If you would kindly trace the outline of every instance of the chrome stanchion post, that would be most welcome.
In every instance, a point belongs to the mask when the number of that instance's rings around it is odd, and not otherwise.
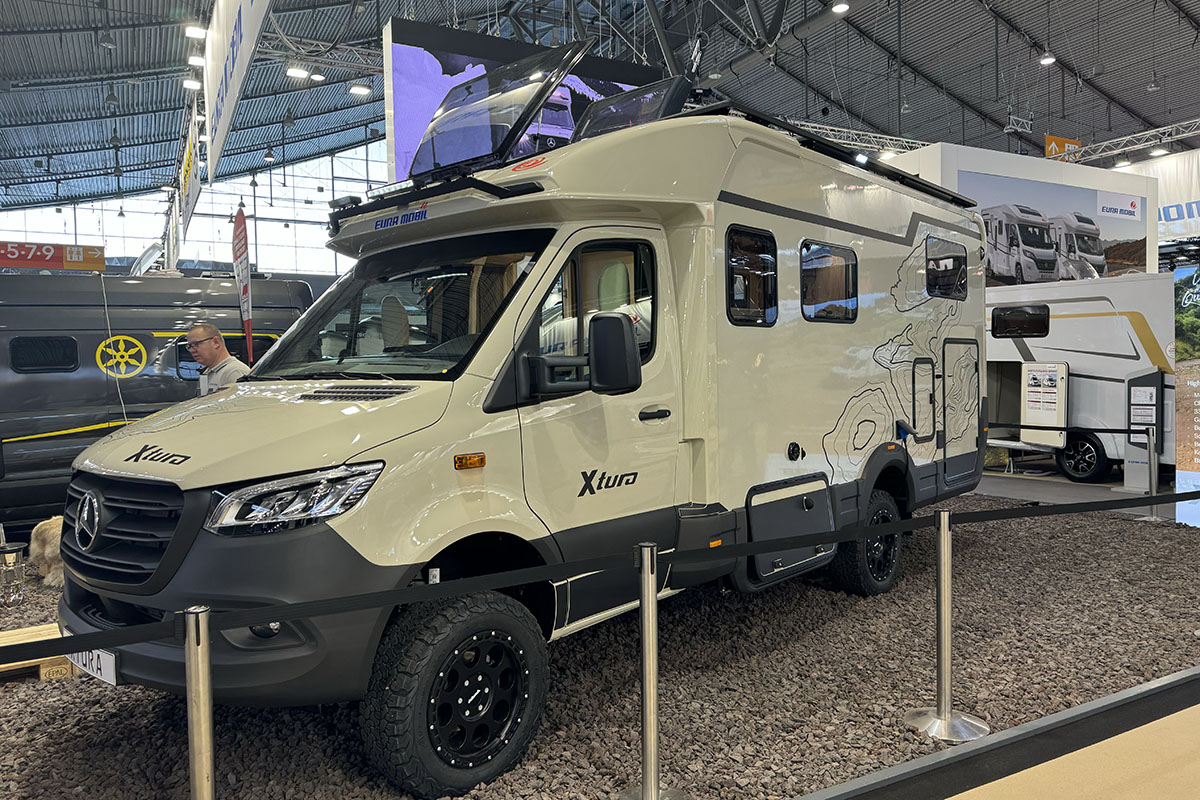
[[[935,708],[922,708],[906,713],[904,718],[906,723],[945,743],[954,744],[972,741],[988,734],[991,730],[984,721],[972,715],[954,710],[952,700],[951,666],[952,656],[952,554],[950,512],[939,509],[937,516],[937,697]]]
[[[1159,478],[1159,457],[1157,451],[1157,433],[1155,425],[1147,428],[1148,466],[1149,477],[1148,481],[1149,495],[1153,496],[1157,494]],[[1150,518],[1158,519],[1157,505],[1153,503],[1150,507]]]
[[[183,612],[185,632],[185,674],[187,698],[191,787],[193,800],[215,800],[213,756],[213,721],[209,645],[209,608],[205,606],[193,606]]]
[[[640,577],[640,613],[642,648],[642,782],[640,787],[631,787],[621,795],[622,800],[690,800],[688,796],[676,790],[661,790],[658,754],[658,632],[657,609],[657,543],[650,542],[639,544],[637,552]]]

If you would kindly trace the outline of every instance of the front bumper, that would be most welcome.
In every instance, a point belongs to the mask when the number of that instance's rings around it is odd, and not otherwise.
[[[245,537],[223,537],[201,529],[173,576],[154,594],[133,594],[92,586],[68,569],[65,591],[59,606],[59,623],[76,635],[161,619],[195,604],[207,605],[215,612],[339,597],[406,586],[417,571],[415,567],[382,567],[369,563],[326,524],[318,523],[291,532]],[[263,640],[245,628],[212,632],[210,653],[213,696],[218,702],[249,705],[300,705],[358,699],[365,690],[374,654],[391,609],[380,608],[286,622],[278,635]],[[184,653],[180,641],[146,642],[118,648],[117,681],[148,686],[177,694],[184,693]]]

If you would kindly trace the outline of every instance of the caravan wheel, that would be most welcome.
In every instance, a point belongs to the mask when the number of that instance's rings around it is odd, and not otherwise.
[[[1092,434],[1070,434],[1066,446],[1055,453],[1057,466],[1070,480],[1076,482],[1096,482],[1106,477],[1111,472],[1111,466],[1102,444]]]
[[[535,734],[544,707],[548,676],[547,645],[536,620],[525,607],[510,597],[492,592],[483,592],[436,603],[415,605],[404,610],[388,628],[378,649],[366,695],[360,704],[360,725],[366,753],[373,765],[401,789],[423,799],[462,795],[481,782],[489,782],[518,763]]]
[[[898,578],[902,535],[893,533],[839,544],[830,568],[831,574],[838,587],[849,593],[867,596],[882,594],[890,590]],[[866,517],[871,525],[899,521],[901,517],[894,498],[887,491],[875,490],[871,495]]]

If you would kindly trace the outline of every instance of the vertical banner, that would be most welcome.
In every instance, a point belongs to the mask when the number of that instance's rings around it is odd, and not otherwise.
[[[1137,163],[1122,169],[1122,171],[1158,179],[1158,199],[1157,220],[1160,240],[1173,240],[1200,235],[1200,152],[1195,150]]]
[[[232,246],[233,263],[245,339],[247,363],[253,363],[252,322],[252,310],[246,218],[243,210],[239,209],[235,218]]]
[[[167,271],[176,270],[179,256],[180,233],[179,226],[179,192],[174,192],[169,203],[163,243],[164,259],[163,269]]]
[[[1174,283],[1176,339],[1168,353],[1174,360],[1176,392],[1175,396],[1176,492],[1189,492],[1200,488],[1200,272],[1194,266],[1174,270]],[[1200,500],[1176,504],[1176,521],[1200,527]]]
[[[194,97],[188,108],[189,120],[187,137],[178,183],[182,199],[181,218],[181,235],[184,240],[200,194],[201,186],[199,178],[199,127],[196,117],[197,109]]]
[[[250,67],[270,9],[271,0],[216,0],[206,41],[204,87],[209,136],[208,151],[208,182],[212,182],[217,173],[219,159],[233,123],[234,114],[244,81]]]

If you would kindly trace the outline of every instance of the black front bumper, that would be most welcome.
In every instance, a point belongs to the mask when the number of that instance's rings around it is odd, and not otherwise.
[[[59,605],[59,623],[77,635],[166,618],[178,611],[201,603],[215,612],[333,598],[406,586],[417,572],[414,566],[381,567],[368,562],[327,525],[318,523],[293,531],[258,536],[226,537],[200,529],[179,565],[156,593],[142,594],[92,586],[68,569],[64,596]],[[374,653],[392,609],[382,608],[285,622],[278,636],[263,639],[246,628],[212,632],[210,653],[213,696],[219,702],[250,705],[302,705],[358,699],[365,690]],[[181,642],[163,640],[118,648],[118,680],[182,694],[184,690],[184,656]]]

